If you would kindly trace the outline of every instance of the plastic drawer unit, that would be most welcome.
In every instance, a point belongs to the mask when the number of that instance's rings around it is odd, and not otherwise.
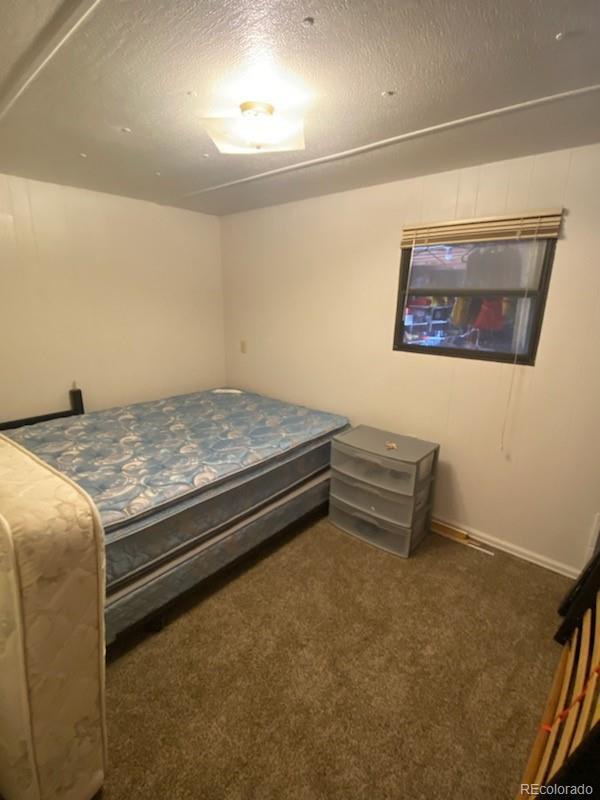
[[[421,541],[426,533],[427,507],[417,514],[414,525],[409,528],[394,524],[386,520],[381,519],[332,498],[330,505],[330,519],[339,528],[383,549],[403,557],[408,557],[410,553]]]
[[[411,496],[385,490],[351,478],[333,468],[331,474],[331,497],[352,505],[358,509],[378,517],[403,526],[411,526],[416,513],[427,504],[430,494],[430,480],[425,481],[422,487]]]
[[[332,466],[330,504],[330,519],[339,528],[388,551],[407,557],[423,539],[429,528],[439,448],[438,444],[365,426],[359,426],[334,437],[332,444]]]

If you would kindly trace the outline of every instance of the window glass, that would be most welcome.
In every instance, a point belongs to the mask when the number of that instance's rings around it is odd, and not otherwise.
[[[403,248],[394,343],[394,349],[530,364],[534,363],[555,248],[555,239],[525,239],[520,241],[497,241],[444,245],[436,244]]]
[[[440,347],[474,351],[524,354],[528,352],[534,315],[532,313],[533,299],[510,296],[468,296],[462,295],[440,296],[408,295],[404,313],[404,344],[426,347]]]
[[[534,289],[538,286],[542,267],[546,242],[538,240],[474,243],[472,244],[419,246],[413,248],[408,289],[458,290],[462,289],[501,290]]]

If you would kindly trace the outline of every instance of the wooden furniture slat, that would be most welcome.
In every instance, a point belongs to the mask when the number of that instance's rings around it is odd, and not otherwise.
[[[561,656],[553,678],[551,689],[547,699],[542,718],[527,764],[521,783],[526,784],[533,783],[542,759],[549,734],[543,729],[542,725],[550,725],[556,716],[560,691],[562,686],[568,657],[568,648],[564,647],[561,650]],[[528,796],[519,792],[517,800]]]
[[[594,634],[594,642],[590,664],[591,676],[589,680],[585,697],[583,701],[575,734],[571,745],[570,754],[578,747],[582,740],[588,727],[592,705],[598,682],[598,674],[593,671],[600,661],[600,592],[596,599]]]
[[[593,727],[600,722],[600,693],[599,691],[596,700],[596,706],[591,725]],[[597,673],[596,676],[598,678]]]
[[[562,765],[567,757],[581,706],[581,701],[576,700],[584,688],[588,672],[588,666],[590,646],[591,625],[592,611],[588,609],[583,618],[577,656],[575,679],[572,692],[566,704],[571,707],[565,720],[561,738],[549,775],[554,775]]]
[[[568,651],[567,661],[562,685],[559,697],[558,706],[559,711],[565,707],[567,697],[572,675],[575,656],[578,642],[579,630],[576,629],[570,642],[565,647]],[[552,729],[548,737],[542,760],[538,769],[534,783],[543,784],[546,778],[551,757],[560,727],[562,723],[560,719],[556,719],[552,725]]]
[[[593,569],[588,570],[584,580],[580,580],[576,591],[572,591],[561,606],[567,614],[555,637],[563,645],[560,661],[547,703],[543,721],[535,741],[522,781],[523,791],[517,798],[530,797],[525,790],[535,783],[549,788],[548,794],[560,794],[560,788],[581,783],[591,787],[600,786],[600,657],[600,562],[594,561]]]
[[[592,721],[591,727],[593,727],[600,722],[600,692],[599,692],[596,699],[596,706],[594,714]]]

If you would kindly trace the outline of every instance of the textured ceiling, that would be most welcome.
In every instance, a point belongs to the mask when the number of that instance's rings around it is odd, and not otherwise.
[[[0,171],[221,214],[414,175],[600,140],[600,91],[592,91],[441,129],[444,123],[600,83],[600,2],[594,0],[336,0],[325,3],[289,0],[100,0],[71,36],[65,36],[93,3],[55,0],[4,0],[0,6]],[[243,88],[236,93],[235,81],[267,62],[290,79],[290,89],[276,101],[304,107],[306,151],[249,155],[221,155],[199,123],[203,116],[231,111],[244,99],[271,100],[258,89],[254,98]],[[221,188],[214,187],[432,127],[432,131],[367,152]],[[19,93],[52,51],[38,75]],[[314,26],[301,24],[306,16],[314,17]],[[397,93],[389,98],[380,95],[387,88]]]

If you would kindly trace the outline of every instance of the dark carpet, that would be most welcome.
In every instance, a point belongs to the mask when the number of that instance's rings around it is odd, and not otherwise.
[[[551,639],[558,620],[555,609],[571,581],[500,552],[491,557],[432,534],[408,561],[395,557],[355,540],[319,518],[285,535],[275,544],[177,603],[168,615],[168,625],[157,634],[130,633],[110,650],[107,680],[109,771],[104,800],[155,798],[213,800],[342,800],[511,798],[515,794],[560,652]]]

